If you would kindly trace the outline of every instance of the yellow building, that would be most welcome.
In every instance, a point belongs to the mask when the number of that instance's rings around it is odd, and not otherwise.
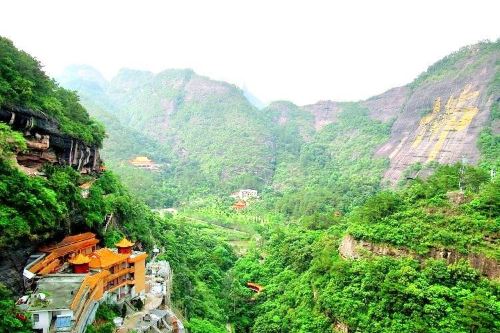
[[[107,271],[111,274],[105,277],[103,287],[105,292],[109,294],[109,298],[115,302],[127,297],[134,297],[141,294],[145,291],[145,262],[148,255],[144,252],[139,252],[131,250],[134,244],[124,238],[117,245],[117,251],[106,248],[99,249],[90,255],[91,260],[89,265],[91,269],[102,271]]]
[[[25,277],[32,279],[37,276],[37,290],[32,297],[28,297],[18,305],[32,314],[33,328],[46,333],[58,328],[63,328],[69,332],[83,332],[87,324],[93,321],[93,317],[99,303],[105,300],[115,303],[145,294],[145,264],[147,253],[133,250],[134,244],[125,238],[116,244],[116,249],[103,248],[95,249],[99,242],[91,232],[67,237],[58,244],[40,249],[44,254],[38,257],[25,267]],[[41,302],[36,297],[50,298],[45,302]]]
[[[129,161],[134,167],[142,169],[154,170],[158,170],[160,165],[159,165],[147,157],[145,156],[138,156],[133,159]]]

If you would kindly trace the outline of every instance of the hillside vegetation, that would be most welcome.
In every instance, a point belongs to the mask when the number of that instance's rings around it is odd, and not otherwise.
[[[91,80],[98,74],[85,74],[91,70],[85,67],[78,72],[74,70],[62,77],[65,86],[78,89],[84,103],[92,113],[106,124],[109,132],[103,155],[135,193],[156,208],[191,204],[192,199],[225,196],[238,188],[255,188],[262,192],[270,208],[295,217],[315,211],[325,212],[332,209],[347,211],[379,188],[383,172],[387,164],[384,158],[373,157],[374,149],[388,138],[390,126],[369,117],[368,110],[358,103],[343,103],[337,121],[316,132],[313,114],[288,102],[273,104],[259,111],[246,100],[241,90],[229,84],[213,81],[187,70],[179,71],[170,70],[157,74],[127,70],[121,71],[116,78],[104,84],[99,80]],[[159,174],[131,168],[128,161],[137,155],[145,155],[164,165]]]
[[[496,120],[483,120],[495,114],[498,95],[498,57],[500,49],[498,41],[468,46],[439,61],[406,86],[361,102],[339,103],[324,101],[309,106],[298,106],[286,101],[275,102],[262,109],[257,109],[245,97],[245,92],[233,85],[203,77],[190,70],[166,70],[157,74],[123,68],[110,82],[106,80],[94,69],[87,66],[73,66],[59,78],[64,86],[77,90],[90,113],[106,123],[109,134],[103,155],[134,193],[156,208],[187,206],[201,197],[209,204],[213,197],[220,198],[239,188],[255,188],[261,192],[265,207],[293,218],[335,210],[344,213],[361,204],[389,181],[395,183],[394,177],[400,178],[413,163],[425,164],[432,161],[431,154],[438,161],[449,163],[460,161],[462,154],[472,161],[479,160],[475,141],[486,147],[493,147],[498,137]],[[432,124],[433,130],[446,132],[444,143],[439,143],[438,136],[418,127],[420,119],[431,110],[437,98],[443,98],[442,110],[447,99],[454,101],[464,96],[464,109],[454,108],[454,116],[439,115]],[[145,155],[164,165],[161,172],[157,174],[131,168],[127,160],[139,155]],[[465,117],[462,112],[478,109],[470,127],[458,128],[453,117]],[[452,156],[440,145],[449,145],[456,153]],[[491,161],[497,151],[482,154]],[[422,140],[422,147],[412,148],[418,140]],[[419,139],[412,137],[414,133],[423,133]],[[451,125],[453,130],[442,130]]]
[[[500,314],[498,296],[498,281],[488,281],[469,266],[466,259],[451,265],[428,256],[428,248],[455,249],[464,255],[468,253],[483,253],[498,260],[499,207],[500,203],[498,180],[490,181],[489,176],[481,169],[468,167],[463,175],[466,201],[457,205],[450,203],[446,195],[457,190],[461,166],[445,166],[437,169],[434,175],[427,180],[415,180],[400,190],[381,192],[344,217],[326,217],[320,223],[284,226],[279,224],[270,230],[264,247],[238,260],[231,272],[236,282],[232,296],[235,303],[242,304],[231,312],[231,317],[240,331],[265,332],[326,332],[335,328],[349,327],[349,331],[370,332],[491,332],[500,329]],[[347,232],[366,241],[389,244],[404,249],[412,249],[421,254],[421,258],[373,255],[354,260],[342,258],[338,251],[343,236]],[[256,296],[255,302],[242,302],[241,286],[248,281],[254,281],[266,287],[264,291]]]
[[[304,107],[282,100],[259,110],[248,102],[242,89],[224,82],[214,81],[188,70],[168,70],[157,74],[125,69],[109,82],[91,67],[71,67],[61,79],[65,87],[77,90],[89,112],[105,124],[110,137],[103,139],[107,171],[84,176],[68,166],[45,165],[42,176],[28,176],[17,169],[12,157],[27,148],[24,136],[5,125],[0,125],[0,228],[0,248],[5,252],[25,247],[28,239],[34,246],[80,231],[94,231],[110,246],[125,234],[149,252],[155,247],[162,249],[160,257],[169,261],[174,271],[173,303],[192,333],[224,333],[229,325],[236,332],[270,333],[293,332],[419,332],[482,333],[500,331],[499,283],[469,259],[473,256],[489,261],[498,270],[500,205],[498,178],[492,170],[499,165],[498,108],[498,72],[492,73],[492,64],[498,54],[499,41],[466,48],[438,62],[412,84],[366,101],[337,103],[326,101]],[[37,61],[15,48],[9,40],[1,40],[0,99],[2,108],[26,107],[58,119],[62,132],[97,146],[105,136],[101,126],[89,117],[74,93],[63,89],[44,75]],[[459,164],[442,165],[407,148],[420,133],[426,148],[443,136],[451,146],[478,152],[478,166]],[[28,332],[29,324],[14,317],[17,312],[9,292],[0,284],[0,313],[10,320],[0,322],[0,332]],[[391,249],[385,255],[366,249],[358,256],[347,256],[339,249],[345,237]],[[229,193],[240,188],[258,188],[260,197],[242,211],[234,211]],[[397,187],[387,187],[388,175],[399,152],[403,164],[423,160],[407,170]],[[144,154],[161,165],[158,172],[133,168],[128,160]],[[109,332],[113,309],[102,307],[99,313],[100,323],[89,328],[89,332]],[[432,117],[424,118],[440,96],[449,104],[467,106],[437,108]],[[160,215],[150,208],[180,207],[178,215]],[[434,250],[458,255],[454,262],[433,255]],[[79,185],[92,182],[88,198],[83,197]],[[247,287],[250,281],[264,287],[257,294]],[[453,117],[469,116],[464,128]],[[112,216],[112,224],[105,230],[106,217]],[[445,134],[436,135],[446,121]],[[464,82],[470,79],[476,84],[464,87]]]
[[[125,235],[142,245],[150,253],[155,246],[164,250],[161,256],[168,260],[175,273],[173,300],[176,308],[191,322],[189,327],[194,332],[202,332],[204,327],[212,327],[214,332],[224,332],[225,316],[228,306],[224,296],[224,275],[236,259],[231,247],[202,228],[197,228],[181,220],[175,220],[170,216],[161,217],[130,193],[111,171],[88,175],[83,175],[69,167],[47,164],[43,170],[43,176],[28,176],[19,170],[13,160],[16,154],[26,149],[26,142],[22,133],[14,131],[3,122],[0,126],[0,227],[2,231],[0,238],[0,248],[6,261],[11,252],[59,240],[67,235],[87,231],[95,232],[110,247]],[[0,42],[0,83],[1,106],[12,108],[26,107],[57,119],[64,133],[92,144],[99,145],[104,133],[101,126],[90,119],[85,109],[79,104],[76,94],[59,87],[43,73],[38,62],[26,53],[17,50],[10,41],[2,38]],[[23,290],[9,290],[3,283],[12,282],[8,272],[0,272],[0,313],[3,318],[0,322],[0,332],[31,333],[31,320],[22,321],[12,295],[19,295]],[[89,327],[88,332],[108,333],[112,323],[96,327]],[[80,184],[92,182],[87,199],[83,197]],[[106,231],[104,225],[107,216],[113,216],[113,222]],[[111,319],[103,307],[99,315],[102,320]],[[58,96],[67,96],[73,102],[66,104]],[[49,107],[49,102],[54,102],[54,108]],[[28,89],[22,93],[21,87]],[[93,136],[86,137],[91,132]]]

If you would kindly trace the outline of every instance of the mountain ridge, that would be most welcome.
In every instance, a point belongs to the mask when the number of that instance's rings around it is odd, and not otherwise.
[[[83,99],[97,100],[101,108],[115,114],[123,125],[157,142],[182,164],[193,163],[210,185],[220,188],[214,192],[226,193],[237,188],[250,187],[284,193],[281,189],[300,190],[319,183],[332,191],[332,176],[357,178],[346,164],[339,169],[337,158],[350,159],[339,152],[349,150],[373,164],[385,160],[386,166],[367,171],[371,190],[377,188],[383,183],[395,185],[414,164],[424,165],[430,162],[449,163],[461,161],[465,155],[471,163],[477,163],[480,158],[478,143],[480,132],[487,126],[491,108],[499,92],[491,87],[498,76],[498,62],[500,51],[500,40],[467,46],[438,61],[413,81],[362,101],[352,102],[319,101],[313,104],[300,106],[288,101],[275,101],[260,110],[249,102],[242,89],[230,83],[212,80],[189,69],[171,69],[156,73],[123,69],[97,93],[88,87],[88,74],[61,82],[67,87],[78,90]],[[297,182],[284,179],[279,175],[296,170]],[[370,149],[362,148],[361,142],[355,143],[362,135],[370,143]],[[362,133],[355,123],[379,129]],[[325,140],[339,135],[336,146]],[[497,126],[493,125],[493,135],[498,135]],[[283,187],[283,181],[296,185]],[[85,105],[92,114],[93,106]],[[311,165],[307,160],[317,160]],[[390,132],[384,134],[388,125]]]

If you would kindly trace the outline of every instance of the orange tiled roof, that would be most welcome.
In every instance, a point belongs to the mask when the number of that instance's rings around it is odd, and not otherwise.
[[[94,238],[84,240],[76,243],[64,245],[60,247],[56,246],[53,246],[50,251],[45,251],[49,248],[40,249],[40,251],[45,252],[50,252],[48,256],[42,260],[31,267],[29,271],[36,274],[37,272],[56,259],[68,254],[74,252],[78,251],[82,249],[91,247],[99,243],[99,240]]]
[[[103,248],[96,251],[90,255],[91,260],[89,266],[92,268],[107,268],[123,261],[127,259],[130,256],[127,254],[121,254],[114,252],[107,248]]]
[[[128,258],[128,262],[131,263],[135,263],[139,261],[145,260],[147,257],[148,256],[147,253],[143,252],[142,253],[133,255]]]
[[[246,203],[243,201],[241,200],[239,201],[233,205],[233,207],[239,209],[244,208],[246,207]]]
[[[87,233],[83,233],[75,235],[65,237],[62,241],[54,245],[40,248],[40,251],[45,252],[50,252],[58,248],[62,247],[79,242],[92,239],[96,236],[95,234],[90,232],[85,232]]]
[[[42,276],[45,275],[49,274],[53,272],[58,268],[60,264],[60,260],[58,259],[54,259],[56,260],[51,261],[40,270],[37,273]]]
[[[122,247],[120,248],[130,247],[134,246],[135,243],[130,242],[128,239],[124,238],[121,241],[115,244],[116,247]]]
[[[78,291],[73,298],[70,308],[73,310],[76,310],[76,308],[81,299],[82,296],[87,288],[91,289],[90,290],[94,289],[99,281],[104,281],[104,279],[110,275],[110,272],[106,270],[104,270],[92,275],[87,275],[80,286],[79,290]]]
[[[108,270],[103,270],[86,278],[86,283],[92,288],[96,285],[99,280],[103,280],[111,274]]]
[[[88,263],[90,262],[90,258],[80,253],[75,258],[68,260],[70,263],[74,265],[78,265]]]
[[[94,181],[90,181],[85,183],[84,183],[79,186],[80,189],[85,190],[91,189],[90,188],[92,185]]]

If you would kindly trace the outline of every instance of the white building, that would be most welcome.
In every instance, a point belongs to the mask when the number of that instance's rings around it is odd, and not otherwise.
[[[46,276],[38,281],[36,291],[28,297],[25,296],[18,301],[18,306],[22,309],[27,311],[31,316],[33,331],[38,333],[61,332],[83,333],[87,325],[93,321],[98,306],[98,302],[94,302],[89,296],[87,291],[81,300],[73,305],[74,299],[79,291],[85,276],[81,274],[55,274]]]
[[[247,201],[247,200],[255,198],[258,198],[258,192],[257,190],[249,189],[242,189],[238,191],[231,194],[230,197],[234,198],[234,199]]]

